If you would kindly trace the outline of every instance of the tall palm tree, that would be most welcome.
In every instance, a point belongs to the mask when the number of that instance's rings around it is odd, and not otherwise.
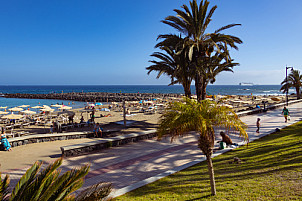
[[[182,36],[172,35],[163,35],[158,38],[161,39],[165,39],[159,43],[154,47],[159,48],[164,52],[154,52],[151,56],[155,57],[158,60],[152,60],[148,62],[154,63],[146,68],[149,75],[153,70],[158,72],[157,79],[163,74],[168,75],[171,79],[171,83],[168,85],[173,85],[179,83],[184,87],[185,95],[187,97],[191,97],[191,88],[190,90],[192,80],[192,76],[188,75],[191,73],[189,66],[190,64],[184,53],[185,52],[178,52],[178,47],[183,41]]]
[[[213,6],[208,13],[209,2],[206,0],[205,1],[201,0],[201,1],[198,7],[197,0],[190,1],[190,10],[188,6],[184,5],[182,7],[184,11],[177,9],[173,10],[178,14],[175,16],[169,16],[165,18],[162,22],[174,28],[181,33],[185,35],[187,54],[190,60],[194,62],[195,66],[195,84],[197,97],[198,101],[202,100],[202,90],[204,81],[202,75],[202,69],[207,67],[205,61],[208,56],[208,49],[215,49],[218,53],[222,50],[226,53],[225,55],[227,61],[231,60],[230,55],[228,52],[228,47],[238,49],[237,44],[241,44],[242,42],[240,38],[230,35],[222,34],[221,31],[228,29],[232,27],[240,25],[241,24],[231,24],[224,26],[217,30],[213,33],[206,33],[207,28],[212,19],[211,19],[213,14],[217,7],[218,6]]]
[[[297,99],[300,99],[300,89],[302,85],[302,75],[301,75],[299,70],[292,70],[290,74],[284,80],[281,84],[282,86],[280,90],[281,91],[283,91],[283,93],[287,93],[285,92],[290,88],[295,88],[296,90]]]
[[[60,175],[61,170],[57,170],[62,163],[62,158],[57,160],[52,164],[51,164],[41,171],[42,162],[37,162],[30,168],[27,171],[21,178],[12,191],[9,197],[7,197],[9,179],[7,175],[3,180],[0,177],[0,200],[20,201],[39,200],[47,201],[54,200],[75,200],[79,201],[90,200],[100,200],[110,194],[111,188],[111,184],[106,184],[100,183],[89,188],[82,193],[76,197],[70,193],[75,191],[81,187],[84,181],[84,177],[88,172],[90,167],[86,165],[78,169],[73,169],[64,173]]]
[[[245,139],[249,138],[245,130],[246,128],[245,124],[241,121],[233,110],[227,107],[223,106],[218,106],[216,102],[205,100],[198,102],[194,100],[186,98],[185,103],[177,102],[171,103],[163,115],[160,121],[160,124],[157,130],[160,139],[164,135],[169,134],[172,136],[172,140],[177,137],[179,137],[188,134],[189,131],[195,131],[199,133],[198,145],[201,150],[205,155],[207,160],[209,176],[210,176],[211,191],[212,195],[216,194],[215,180],[214,175],[214,170],[211,157],[213,153],[213,149],[215,140],[215,134],[214,127],[224,127],[228,130],[232,129],[239,131],[239,135],[244,137]]]

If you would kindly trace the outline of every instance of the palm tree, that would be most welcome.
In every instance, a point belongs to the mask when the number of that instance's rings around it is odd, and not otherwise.
[[[173,85],[179,83],[184,87],[185,95],[187,97],[191,97],[191,88],[190,90],[192,79],[190,73],[189,62],[185,56],[184,52],[178,52],[178,47],[183,41],[182,36],[172,35],[161,35],[158,39],[165,39],[157,44],[155,47],[160,49],[166,53],[158,52],[154,52],[151,56],[155,57],[158,60],[152,60],[148,62],[154,63],[146,68],[149,75],[153,71],[158,71],[157,79],[163,74],[168,75],[171,79],[171,83],[168,85]]]
[[[198,146],[205,155],[207,160],[209,176],[210,176],[211,191],[212,195],[216,195],[216,189],[215,185],[214,172],[211,156],[212,157],[215,138],[215,134],[214,127],[224,127],[228,130],[232,130],[231,129],[239,131],[239,135],[244,137],[245,139],[249,138],[245,130],[246,128],[245,124],[241,121],[233,110],[227,107],[223,106],[219,106],[214,101],[204,100],[200,102],[186,98],[185,103],[177,102],[171,103],[163,115],[159,123],[160,124],[157,130],[160,139],[164,135],[169,134],[172,136],[172,140],[177,137],[184,136],[182,135],[188,134],[189,131],[197,131],[199,134]]]
[[[57,170],[62,163],[62,158],[57,160],[52,164],[51,164],[41,171],[42,162],[37,162],[33,164],[21,178],[12,191],[9,197],[7,197],[9,180],[7,175],[2,182],[1,178],[0,187],[0,200],[20,201],[37,200],[42,200],[46,201],[55,200],[75,200],[79,201],[90,200],[100,200],[109,195],[111,188],[111,184],[100,183],[89,188],[80,194],[77,198],[73,195],[71,193],[79,189],[83,185],[85,176],[88,172],[90,167],[86,165],[78,169],[73,169],[64,173],[60,175],[61,170]]]
[[[208,51],[213,49],[218,52],[223,51],[226,53],[225,56],[227,61],[231,60],[230,55],[228,51],[228,47],[238,49],[237,44],[241,44],[242,42],[239,38],[231,35],[222,34],[221,31],[228,29],[232,27],[240,25],[241,24],[230,24],[219,29],[218,29],[213,33],[206,33],[207,28],[212,19],[211,19],[213,14],[217,7],[216,5],[212,7],[208,13],[209,2],[206,0],[200,2],[199,7],[196,0],[192,0],[194,1],[190,1],[190,6],[191,10],[185,5],[181,6],[184,10],[184,11],[177,9],[173,10],[178,14],[175,16],[169,16],[165,18],[162,22],[174,28],[181,33],[185,35],[185,40],[187,55],[190,60],[194,62],[195,66],[195,84],[197,97],[198,101],[203,100],[202,94],[202,90],[204,82],[202,75],[202,69],[206,68],[205,61],[208,56]]]
[[[206,98],[206,88],[209,83],[213,84],[216,80],[216,76],[222,72],[226,71],[229,72],[233,72],[233,67],[239,65],[239,63],[233,63],[233,60],[229,61],[226,61],[225,59],[225,55],[224,51],[223,53],[214,52],[216,53],[213,56],[212,54],[208,57],[206,58],[205,62],[206,63],[202,65],[205,67],[201,69],[202,80],[203,84],[202,82],[201,96],[203,100],[204,99]]]
[[[302,85],[302,75],[301,75],[299,70],[292,70],[290,74],[284,80],[281,84],[282,86],[280,90],[281,91],[283,91],[283,93],[286,93],[287,90],[292,87],[296,89],[297,100],[298,99],[300,99],[300,88]]]

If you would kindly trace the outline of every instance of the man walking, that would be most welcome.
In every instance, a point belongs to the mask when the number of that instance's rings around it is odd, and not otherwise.
[[[285,119],[285,123],[286,123],[288,119],[289,111],[285,106],[282,112],[282,114],[283,114]]]
[[[257,120],[256,124],[257,128],[256,132],[259,133],[260,127],[260,118],[257,118]]]

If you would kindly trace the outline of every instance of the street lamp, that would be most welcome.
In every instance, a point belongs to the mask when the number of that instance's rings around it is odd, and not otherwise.
[[[290,69],[292,70],[290,71],[293,71],[293,67],[287,67],[286,65],[286,104],[288,107],[288,88],[287,75],[287,70]]]

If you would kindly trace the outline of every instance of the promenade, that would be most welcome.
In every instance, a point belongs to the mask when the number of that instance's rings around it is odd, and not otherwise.
[[[74,157],[65,158],[61,167],[65,171],[87,163],[91,164],[91,169],[89,173],[86,177],[85,183],[82,189],[101,181],[113,183],[114,190],[111,195],[118,196],[136,188],[195,164],[205,159],[201,152],[197,146],[197,135],[192,134],[179,139],[171,143],[170,138],[166,138],[161,141],[155,139],[142,141],[108,149],[103,150],[100,152]],[[34,160],[43,160],[47,163],[52,161],[59,156],[60,151],[58,146],[64,146],[64,144],[71,144],[73,140],[71,141],[61,141],[49,143],[51,148],[46,143],[27,145],[27,151],[32,152],[32,157],[28,156],[28,161],[24,161],[24,153],[18,153],[18,147],[9,154],[15,154],[14,157],[6,157],[5,161],[1,156],[0,163],[10,163],[1,167],[2,175],[9,174],[11,179],[11,186],[14,186],[19,178],[25,173],[29,165]],[[302,103],[300,102],[288,106],[290,112],[291,120],[286,124],[282,115],[282,108],[280,108],[262,113],[240,117],[248,126],[248,134],[251,141],[259,138],[272,132],[277,128],[282,128],[298,121],[302,120]],[[243,140],[237,136],[230,134],[232,140],[237,143],[244,144]],[[259,134],[256,133],[256,122],[257,118],[261,118],[261,126]],[[222,150],[216,151],[214,155],[215,156],[230,150],[229,148]],[[218,132],[216,141],[220,140],[219,130]],[[89,141],[93,139],[80,139],[79,142],[82,140]],[[217,147],[219,143],[214,143]],[[54,150],[56,146],[58,151]]]

